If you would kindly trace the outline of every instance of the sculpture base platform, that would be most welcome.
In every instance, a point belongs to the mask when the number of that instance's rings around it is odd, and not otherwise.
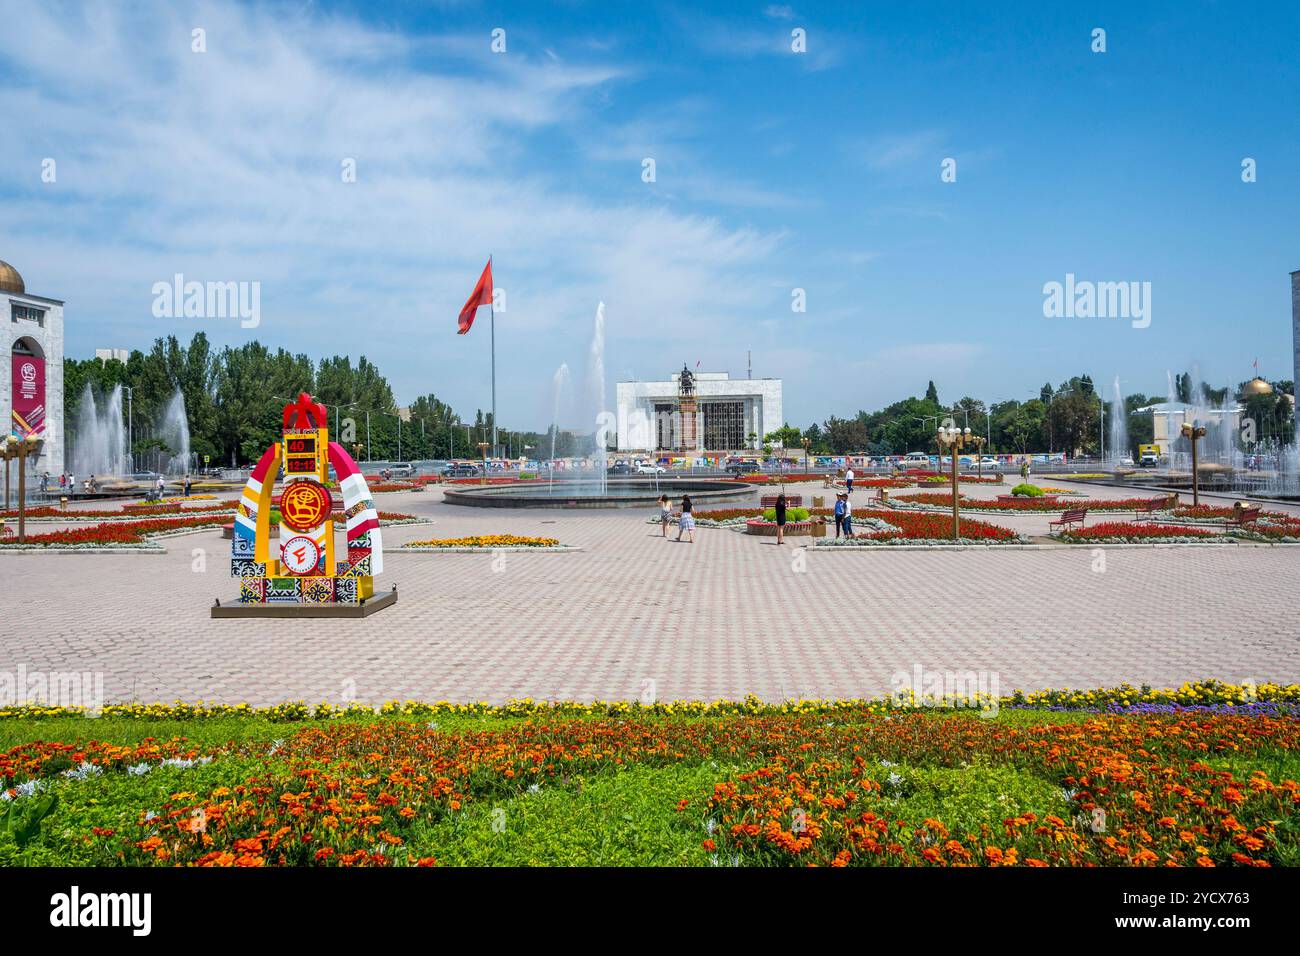
[[[397,604],[397,590],[395,586],[389,592],[374,596],[356,604],[340,604],[336,603],[312,604],[241,603],[236,601],[228,604],[216,603],[210,610],[210,617],[214,619],[237,618],[243,619],[260,618],[364,618]]]

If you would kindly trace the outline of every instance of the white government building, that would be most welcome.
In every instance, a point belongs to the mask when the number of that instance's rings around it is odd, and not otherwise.
[[[3,345],[8,357],[0,372],[0,414],[7,425],[7,434],[22,439],[33,433],[43,440],[38,456],[27,460],[29,478],[36,479],[44,471],[56,476],[64,471],[64,437],[63,368],[64,354],[63,301],[27,293],[23,277],[8,263],[0,261],[0,318],[5,330]]]
[[[773,378],[732,379],[727,372],[693,372],[686,368],[663,381],[627,381],[616,384],[618,451],[736,451],[759,447],[765,434],[783,427],[782,380]]]

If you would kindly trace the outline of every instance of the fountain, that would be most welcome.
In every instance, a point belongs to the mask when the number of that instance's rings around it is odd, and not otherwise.
[[[566,477],[556,482],[553,473],[549,480],[493,486],[471,486],[449,487],[443,491],[445,503],[480,507],[541,508],[597,508],[652,507],[663,490],[674,496],[686,492],[699,502],[719,501],[752,496],[755,486],[731,480],[679,478],[618,478],[611,482],[607,475],[608,466],[607,439],[615,425],[615,417],[605,408],[605,311],[603,302],[598,305],[589,353],[588,381],[589,411],[595,424],[594,475]],[[555,393],[552,433],[552,462],[558,425],[561,391],[569,381],[568,365],[563,363],[554,375]]]
[[[127,474],[130,469],[126,446],[126,431],[123,418],[123,390],[121,385],[114,385],[101,411],[93,386],[88,382],[83,390],[77,416],[76,433],[71,456],[72,474],[83,480],[92,475],[99,477]]]
[[[553,382],[554,388],[553,413],[551,429],[550,468],[550,480],[553,485],[554,475],[555,448],[559,429],[560,407],[562,392],[568,383],[569,375],[569,369],[567,363],[562,362],[555,372]]]
[[[598,303],[589,359],[589,373],[594,402],[594,417],[595,459],[600,495],[607,494],[607,430],[611,419],[605,408],[606,391],[604,358],[605,346],[605,309],[603,301]]]
[[[171,454],[159,471],[167,474],[182,475],[192,470],[190,442],[190,435],[183,393],[178,386],[164,411],[159,428],[159,437]]]
[[[1113,392],[1110,404],[1109,457],[1117,468],[1123,458],[1130,456],[1127,416],[1127,411],[1121,390],[1120,379],[1116,374],[1113,384]]]

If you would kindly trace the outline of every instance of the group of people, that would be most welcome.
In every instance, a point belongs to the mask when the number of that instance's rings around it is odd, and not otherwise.
[[[836,537],[844,536],[851,539],[854,535],[852,521],[852,507],[850,498],[851,480],[849,491],[838,492],[834,510]],[[683,495],[677,516],[678,530],[677,541],[681,541],[683,533],[687,535],[688,543],[694,543],[695,522],[693,515],[693,506],[689,495]],[[787,499],[783,490],[777,497],[774,508],[777,544],[784,545],[784,528],[787,522]],[[674,517],[671,502],[667,494],[663,494],[658,498],[661,536],[666,538],[669,525]]]
[[[77,493],[77,484],[75,474],[71,473],[63,473],[58,476],[58,493]],[[96,493],[101,489],[96,476],[92,474],[83,481],[82,489],[83,493],[92,494]],[[52,476],[47,472],[43,472],[40,478],[39,488],[41,493],[48,493],[54,490]],[[157,479],[154,487],[158,498],[165,497],[165,479],[160,475]],[[191,494],[192,478],[187,473],[182,480],[183,495],[187,497]]]
[[[694,537],[695,523],[693,515],[693,505],[688,494],[682,496],[678,518],[678,530],[677,541],[681,541],[684,532],[688,537],[688,543],[694,543]],[[667,494],[662,494],[659,499],[661,536],[666,538],[668,526],[673,516],[671,503]]]
[[[75,493],[77,489],[76,476],[71,473],[63,473],[58,476],[58,492]],[[83,493],[96,493],[99,489],[99,482],[93,474],[84,480],[82,488]],[[41,474],[39,488],[42,493],[47,493],[53,490],[52,485],[52,479],[48,471]]]

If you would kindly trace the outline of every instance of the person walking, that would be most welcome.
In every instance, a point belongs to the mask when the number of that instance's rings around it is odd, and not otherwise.
[[[667,529],[671,518],[671,507],[669,498],[666,494],[662,494],[659,499],[661,534],[666,540]]]
[[[68,489],[69,493],[75,495],[77,491],[75,476],[75,473],[70,472],[68,476]]]
[[[42,473],[39,491],[44,494],[48,491],[49,479],[49,473],[47,471]]]
[[[688,495],[684,495],[681,504],[681,514],[679,520],[679,529],[676,541],[680,541],[684,531],[688,536],[688,543],[693,543],[693,534],[695,527],[695,522],[693,516],[693,505]]]
[[[853,487],[853,483],[855,478],[855,474],[850,464],[845,473],[846,489],[847,493],[851,494]]]
[[[192,482],[190,474],[186,474],[184,477],[183,486],[183,493],[185,497],[189,497],[191,493]]]
[[[1030,472],[1030,463],[1028,458],[1025,458],[1022,462],[1020,471],[1022,482],[1027,482]]]
[[[163,499],[165,496],[165,482],[163,477],[160,474],[156,483],[156,489],[159,500]]]
[[[777,529],[776,535],[777,539],[777,545],[784,545],[784,527],[786,523],[787,507],[787,500],[783,490],[778,495],[775,505],[775,518]]]
[[[847,493],[844,496],[844,505],[843,528],[845,538],[850,539],[854,537],[852,526],[852,510],[851,501]]]
[[[837,493],[835,505],[833,510],[835,521],[835,537],[840,538],[842,531],[844,522],[845,510],[845,495],[841,492]]]

